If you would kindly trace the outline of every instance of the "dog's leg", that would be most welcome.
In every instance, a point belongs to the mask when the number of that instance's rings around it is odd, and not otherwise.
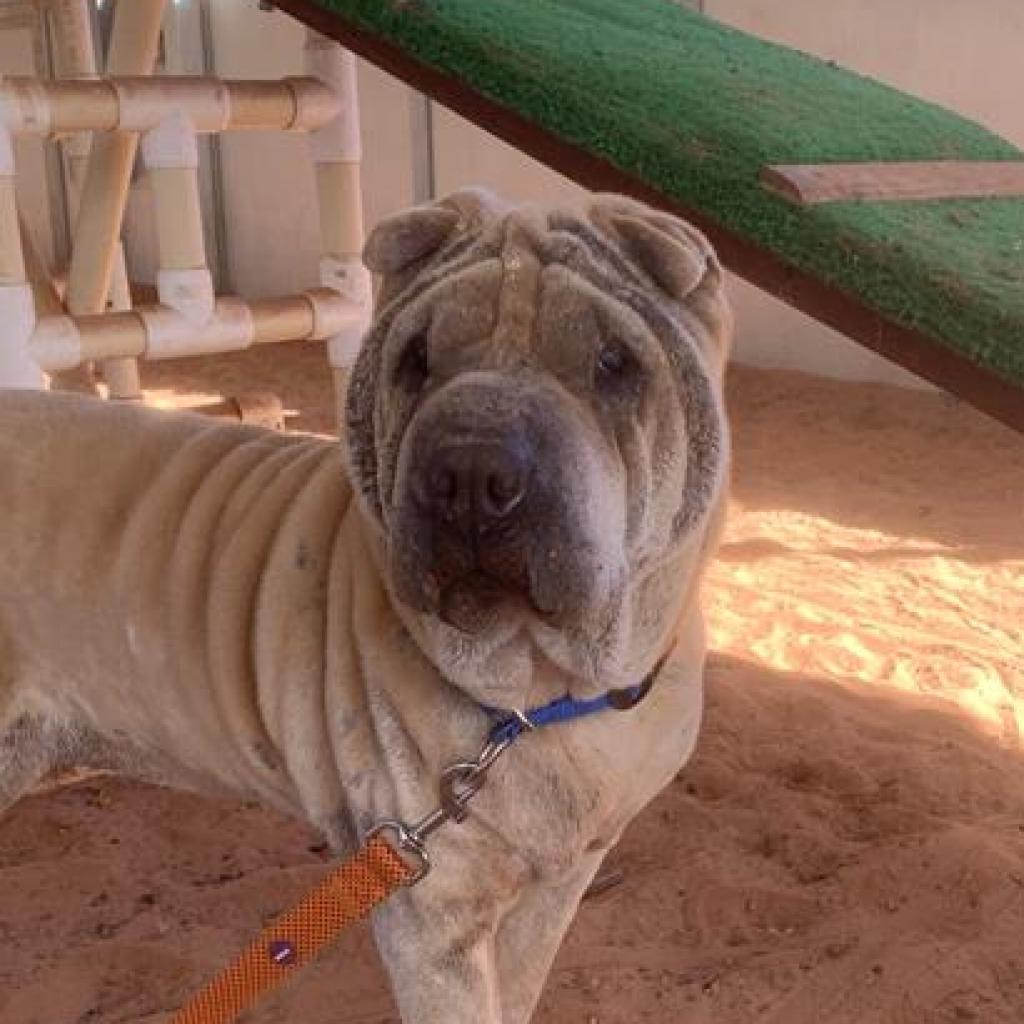
[[[4,623],[0,620],[0,814],[55,768],[68,766],[74,762],[69,755],[70,741],[68,728],[57,724],[50,710],[31,695],[36,692],[35,681],[15,657],[15,649]]]
[[[0,813],[16,801],[47,773],[51,765],[50,757],[49,728],[43,714],[29,706],[25,699],[24,670],[17,658],[7,623],[0,616]]]
[[[464,882],[457,895],[442,884],[439,891],[431,884],[442,880],[433,876],[419,889],[407,890],[382,907],[374,916],[374,929],[382,958],[389,974],[404,1024],[502,1024],[494,951],[494,934],[498,913],[489,898],[475,901],[470,882]]]
[[[53,765],[53,730],[43,717],[28,712],[3,714],[0,710],[0,813],[12,804],[44,777]]]
[[[554,886],[537,883],[525,890],[515,905],[504,917],[499,926],[496,938],[496,956],[502,1011],[501,1024],[526,1024],[531,1018],[560,944],[572,921],[581,899],[601,863],[602,855],[593,854],[575,869],[571,877]]]

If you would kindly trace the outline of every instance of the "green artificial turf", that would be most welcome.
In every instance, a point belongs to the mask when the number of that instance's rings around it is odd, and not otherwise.
[[[1024,160],[1024,153],[987,130],[948,111],[802,53],[771,44],[719,24],[666,0],[315,0],[318,5],[399,46],[412,57],[451,76],[561,138],[598,155],[685,206],[698,209],[724,227],[773,250],[790,263],[858,297],[871,308],[923,332],[1010,381],[1024,384],[1024,200],[839,203],[801,209],[767,193],[757,183],[763,164],[961,159]]]

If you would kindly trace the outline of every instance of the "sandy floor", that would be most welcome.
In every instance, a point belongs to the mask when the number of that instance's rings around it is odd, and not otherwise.
[[[731,385],[736,454],[735,495],[729,532],[707,589],[715,652],[709,672],[709,711],[697,758],[631,829],[614,859],[628,875],[625,884],[585,904],[558,960],[538,1016],[539,1024],[907,1024],[972,1021],[1017,1024],[1024,1011],[1024,440],[943,397],[738,370]],[[0,825],[0,1020],[7,1024],[154,1024],[277,909],[296,897],[324,871],[315,836],[256,807],[212,802],[101,777],[25,799]],[[366,932],[359,932],[301,981],[248,1018],[254,1024],[382,1024],[397,1020]],[[298,346],[276,360],[243,355],[228,363],[161,367],[146,379],[164,399],[209,389],[275,388],[306,429],[329,430],[331,401],[318,351]]]

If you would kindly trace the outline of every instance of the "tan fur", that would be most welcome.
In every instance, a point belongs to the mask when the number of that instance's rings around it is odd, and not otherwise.
[[[433,874],[377,913],[376,932],[406,1024],[526,1024],[577,902],[609,845],[688,758],[699,726],[704,647],[697,586],[721,513],[728,451],[720,383],[731,327],[715,255],[694,230],[619,197],[595,197],[573,207],[509,209],[484,193],[465,193],[383,224],[367,245],[367,262],[385,272],[379,314],[360,357],[349,400],[350,453],[330,443],[72,397],[6,392],[0,401],[0,808],[55,765],[94,764],[173,784],[250,795],[316,823],[342,851],[381,818],[417,819],[435,806],[441,767],[476,752],[490,722],[479,702],[508,707],[539,703],[566,691],[583,695],[637,681],[668,646],[673,651],[651,695],[641,706],[527,736],[499,762],[465,825],[448,827],[432,841]],[[513,552],[529,563],[529,596],[551,616],[503,600],[468,633],[438,619],[436,596],[415,574],[437,554],[403,496],[420,467],[430,431],[456,426],[492,438],[514,420],[540,435],[538,496]],[[403,346],[419,330],[429,342],[430,376],[420,394],[399,394],[395,367]],[[621,344],[637,355],[637,374],[605,392],[593,359]]]

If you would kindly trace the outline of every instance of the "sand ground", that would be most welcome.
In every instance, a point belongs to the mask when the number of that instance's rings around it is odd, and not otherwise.
[[[537,1018],[540,1024],[933,1024],[970,1021],[1017,1024],[1024,1014],[1024,440],[944,396],[813,380],[797,375],[735,370],[729,384],[735,436],[735,481],[729,529],[706,590],[713,642],[706,727],[695,760],[631,828],[613,858],[626,872],[626,883],[585,904],[558,959]],[[28,797],[0,822],[0,1022],[13,1024],[155,1024],[278,909],[297,897],[324,872],[324,853],[310,832],[252,805],[218,803],[101,776]],[[158,400],[176,402],[213,390],[272,388],[297,412],[296,429],[329,430],[332,399],[318,348],[294,345],[285,351],[151,368],[146,379]],[[381,1024],[398,1020],[367,934],[359,930],[288,990],[245,1019],[254,1024]]]

